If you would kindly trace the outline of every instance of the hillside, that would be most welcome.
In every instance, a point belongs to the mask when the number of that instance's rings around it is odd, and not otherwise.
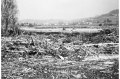
[[[109,19],[109,21],[110,19],[113,24],[117,22],[118,22],[119,18],[119,10],[117,9],[115,10],[113,10],[108,13],[95,17],[94,20],[95,20],[101,23],[101,22],[105,22],[105,20]]]
[[[119,15],[119,10],[117,9],[115,10],[113,10],[108,13],[98,16],[97,18],[105,18],[114,17],[118,17]]]
[[[71,24],[72,23],[79,23],[77,24],[81,23],[86,24],[88,22],[92,23],[94,25],[102,23],[105,23],[106,19],[107,20],[111,21],[112,24],[118,24],[119,20],[118,22],[119,18],[119,11],[120,10],[116,9],[114,10],[113,10],[107,13],[99,15],[99,16],[88,18],[81,19],[69,20],[60,20],[58,19],[54,20],[56,19],[43,20],[39,20],[29,19],[25,19],[18,22],[21,23],[30,23],[35,24],[33,23],[40,24],[54,24],[67,23]]]

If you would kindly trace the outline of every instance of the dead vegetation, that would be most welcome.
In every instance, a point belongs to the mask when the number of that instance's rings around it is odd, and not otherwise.
[[[53,34],[49,35],[41,35],[35,34],[37,35],[22,35],[15,37],[2,37],[1,44],[2,42],[2,49],[1,47],[2,55],[2,66],[1,64],[2,72],[2,79],[7,79],[5,78],[12,79],[118,79],[118,48],[119,48],[117,43],[107,43],[87,44],[79,40],[75,40],[79,38],[78,37],[74,38],[69,36],[69,40],[67,40],[68,36],[63,34],[57,35]]]

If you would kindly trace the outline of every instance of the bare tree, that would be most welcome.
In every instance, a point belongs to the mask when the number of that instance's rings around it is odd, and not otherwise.
[[[2,21],[1,25],[2,23],[1,31],[3,34],[8,35],[8,34],[10,31],[8,30],[12,30],[12,33],[16,34],[14,33],[17,31],[15,31],[17,27],[16,25],[17,21],[17,8],[15,0],[0,0],[2,1],[1,4],[1,23]]]

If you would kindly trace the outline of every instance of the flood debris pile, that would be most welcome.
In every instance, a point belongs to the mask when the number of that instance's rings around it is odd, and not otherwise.
[[[50,35],[23,35],[15,37],[2,37],[1,44],[2,42],[1,50],[2,62],[1,66],[2,70],[2,79],[118,79],[118,49],[119,47],[117,43],[107,43],[89,44],[83,43],[83,42],[79,40],[74,38],[68,40],[68,39],[67,35],[61,35],[63,34],[58,35],[52,34]]]

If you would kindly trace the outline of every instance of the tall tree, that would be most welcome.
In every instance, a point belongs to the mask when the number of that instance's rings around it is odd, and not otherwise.
[[[1,32],[4,33],[6,35],[8,35],[10,29],[11,31],[12,29],[13,33],[17,32],[14,30],[18,27],[16,26],[17,20],[17,8],[15,0],[0,0],[2,1],[1,4],[1,23],[2,21],[1,25],[2,23]]]

